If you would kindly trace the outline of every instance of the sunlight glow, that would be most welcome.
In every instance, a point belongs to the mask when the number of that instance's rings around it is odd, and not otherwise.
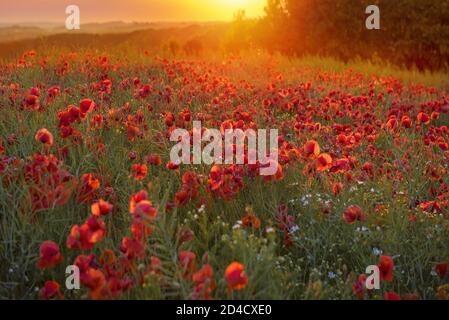
[[[231,21],[238,10],[244,10],[247,18],[256,18],[263,15],[267,0],[130,0],[126,1],[120,0],[46,0],[33,1],[27,0],[18,0],[10,1],[0,0],[0,22],[14,21],[19,22],[30,22],[34,21],[45,22],[58,22],[63,23],[65,19],[65,7],[75,2],[80,9],[83,22],[132,21],[146,22],[151,21]],[[7,15],[1,16],[6,11]]]

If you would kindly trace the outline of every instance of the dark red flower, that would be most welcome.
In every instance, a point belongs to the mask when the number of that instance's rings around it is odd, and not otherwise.
[[[40,291],[40,298],[44,300],[57,299],[59,299],[63,297],[60,291],[60,286],[58,282],[54,281],[46,281],[43,288]]]
[[[38,267],[42,269],[51,268],[59,264],[63,260],[63,256],[61,255],[59,247],[55,242],[51,241],[45,241],[40,245],[39,256]]]
[[[47,146],[52,146],[53,144],[53,136],[46,128],[42,128],[36,133],[35,138],[36,141],[46,145]]]
[[[439,263],[435,265],[435,271],[439,276],[441,279],[445,278],[448,272],[449,263]]]
[[[385,256],[381,255],[380,258],[379,265],[378,265],[380,272],[380,276],[381,280],[388,282],[391,282],[393,279],[393,272],[394,264],[393,260],[391,256]]]
[[[384,295],[384,299],[387,300],[391,300],[395,301],[398,300],[402,300],[399,294],[398,294],[394,292],[386,292]]]

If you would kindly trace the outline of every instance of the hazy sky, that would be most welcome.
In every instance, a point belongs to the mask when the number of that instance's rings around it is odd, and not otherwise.
[[[262,16],[266,0],[261,0],[0,0],[0,23],[21,22],[60,22],[64,24],[66,19],[65,8],[69,5],[78,5],[80,9],[81,22],[101,22],[114,20],[133,21],[204,21],[231,20],[234,13],[239,9],[244,9],[249,17]]]

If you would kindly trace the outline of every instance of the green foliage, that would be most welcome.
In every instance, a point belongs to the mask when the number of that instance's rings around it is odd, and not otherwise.
[[[361,57],[365,59],[378,58],[408,67],[417,66],[420,70],[427,69],[440,69],[448,67],[449,59],[449,25],[446,20],[449,15],[449,3],[445,1],[419,0],[414,1],[406,0],[393,1],[385,0],[370,1],[366,0],[342,0],[338,1],[326,0],[269,0],[266,10],[267,14],[261,24],[264,30],[260,34],[256,33],[261,43],[267,48],[290,54],[315,54],[332,56],[345,60]],[[373,4],[379,6],[381,30],[366,30],[365,21],[368,16],[365,12],[366,7]]]

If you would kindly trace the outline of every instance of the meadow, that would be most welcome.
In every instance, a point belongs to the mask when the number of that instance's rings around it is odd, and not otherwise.
[[[237,55],[174,56],[168,54],[161,57],[143,50],[46,50],[25,52],[19,59],[4,58],[0,67],[0,299],[441,299],[449,299],[449,211],[448,161],[449,155],[449,84],[447,73],[423,73],[381,64],[359,61],[344,63],[328,58],[309,57],[290,58],[254,51]],[[191,129],[193,120],[200,120],[206,128],[279,129],[279,168],[274,176],[260,177],[257,165],[175,165],[170,162],[170,133],[177,128]],[[80,290],[66,289],[66,267],[74,264],[80,269]],[[366,267],[379,265],[381,289],[366,289]]]

